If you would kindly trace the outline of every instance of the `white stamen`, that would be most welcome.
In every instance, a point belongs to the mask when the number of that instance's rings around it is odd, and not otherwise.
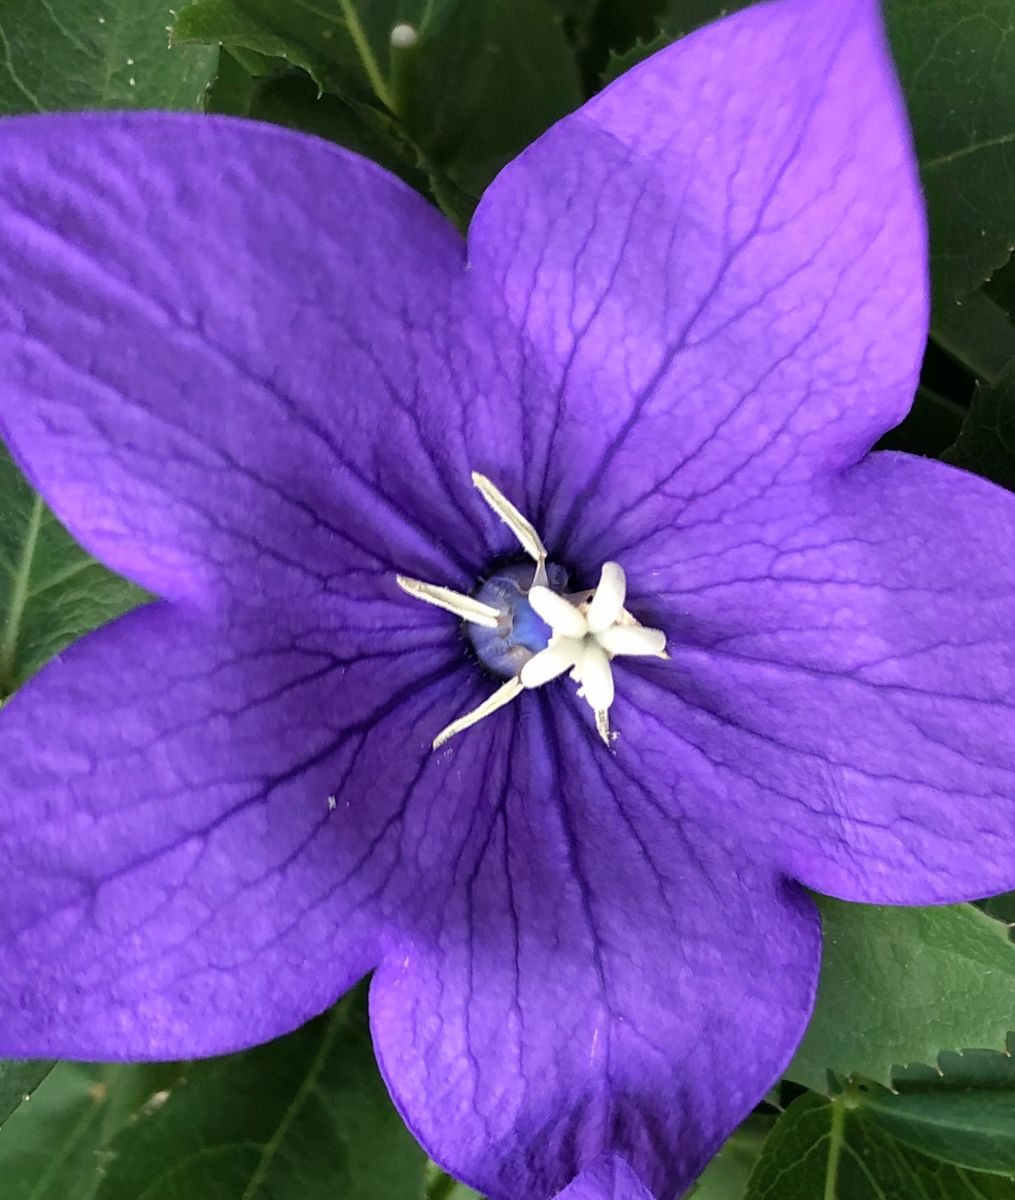
[[[520,678],[516,677],[507,681],[485,701],[468,713],[449,724],[434,739],[431,748],[435,751],[457,734],[476,724],[514,699],[524,689]]]
[[[562,596],[543,586],[534,586],[529,589],[528,600],[533,610],[553,629],[554,633],[569,638],[582,639],[588,631],[586,619],[578,609]]]
[[[390,35],[390,45],[396,49],[410,49],[416,45],[419,39],[418,31],[409,23],[400,23],[392,28]]]
[[[618,563],[604,562],[597,588],[565,597],[550,588],[546,567],[547,551],[534,527],[488,478],[475,471],[471,480],[498,517],[510,528],[527,554],[537,562],[533,580],[527,594],[529,605],[552,630],[548,645],[525,661],[516,676],[503,684],[486,701],[442,730],[432,743],[435,751],[453,737],[509,703],[525,689],[540,687],[570,670],[582,696],[594,711],[596,728],[605,745],[611,746],[615,735],[609,728],[609,709],[616,695],[610,659],[617,656],[655,656],[667,659],[664,632],[642,626],[624,607],[627,577]],[[501,625],[502,611],[450,589],[398,575],[397,582],[409,595],[452,612],[464,620],[492,629]]]
[[[537,653],[522,666],[520,678],[524,687],[534,689],[556,678],[576,665],[582,652],[582,641],[567,637],[554,638],[545,649]]]
[[[577,665],[580,676],[583,696],[595,711],[607,711],[612,704],[615,694],[613,677],[608,655],[596,639],[587,637],[582,645],[582,653]]]
[[[658,656],[664,652],[666,636],[662,631],[637,625],[625,625],[617,624],[597,634],[597,639],[607,653],[612,656]]]
[[[496,628],[500,619],[500,614],[497,609],[450,589],[408,577],[398,575],[395,580],[403,590],[413,597],[451,612],[468,622],[491,628]]]
[[[543,571],[544,577],[533,581],[545,585],[545,565],[547,551],[534,527],[488,478],[477,472],[472,472],[472,481],[487,503],[504,523],[510,528],[527,554],[536,561],[539,569]]]
[[[596,634],[606,631],[617,622],[623,609],[626,592],[626,578],[623,570],[616,562],[608,561],[602,565],[600,580],[586,614],[589,631]]]

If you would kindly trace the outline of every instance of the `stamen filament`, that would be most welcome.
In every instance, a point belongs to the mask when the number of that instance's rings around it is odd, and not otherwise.
[[[545,586],[547,582],[545,567],[547,551],[534,526],[504,495],[487,477],[478,472],[472,472],[472,481],[488,504],[502,521],[510,528],[527,554],[537,562],[537,570],[533,583]]]
[[[406,593],[413,597],[453,613],[466,621],[489,628],[496,628],[500,619],[498,610],[452,589],[428,583],[398,574],[395,581]]]
[[[514,677],[506,682],[485,701],[468,713],[452,722],[433,739],[432,748],[435,751],[457,734],[469,728],[509,703],[524,689],[520,677]]]

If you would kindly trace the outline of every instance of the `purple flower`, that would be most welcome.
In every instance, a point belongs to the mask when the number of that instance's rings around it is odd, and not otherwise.
[[[568,1196],[633,1195],[639,1179],[661,1198],[685,1185],[787,1064],[811,1011],[819,960],[819,920],[801,884],[848,899],[901,904],[958,900],[1013,886],[1015,564],[997,548],[1015,542],[1015,500],[985,482],[932,462],[866,451],[909,407],[926,330],[926,235],[909,137],[873,0],[788,0],[747,10],[651,58],[538,141],[498,177],[479,206],[467,246],[423,201],[377,167],[316,140],[253,124],[165,115],[44,117],[6,122],[0,133],[0,424],[19,462],[84,546],[164,598],[81,641],[13,698],[0,719],[1,836],[6,895],[0,922],[0,1054],[179,1058],[227,1051],[292,1029],[373,967],[372,1022],[380,1063],[403,1116],[435,1158],[493,1198],[547,1197],[588,1166]],[[396,578],[473,597],[468,623],[405,595]],[[432,740],[505,686],[517,696],[434,753]],[[554,667],[579,675],[538,686]]]

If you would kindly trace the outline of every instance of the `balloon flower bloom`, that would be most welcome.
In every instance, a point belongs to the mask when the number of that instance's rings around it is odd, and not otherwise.
[[[786,0],[745,10],[648,59],[548,132],[501,172],[481,201],[467,239],[391,174],[329,143],[252,122],[166,114],[34,116],[0,125],[0,427],[19,465],[82,545],[159,598],[83,639],[19,691],[0,713],[0,1055],[100,1059],[186,1058],[227,1052],[290,1031],[371,970],[371,1022],[378,1059],[396,1105],[429,1154],[493,1200],[676,1195],[782,1073],[808,1022],[818,975],[821,927],[808,888],[853,901],[912,904],[955,901],[1015,886],[1015,559],[1015,498],[981,480],[934,462],[869,449],[910,406],[928,323],[926,229],[909,132],[874,0]]]

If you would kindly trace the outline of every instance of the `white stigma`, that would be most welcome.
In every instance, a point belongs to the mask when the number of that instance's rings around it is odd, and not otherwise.
[[[605,742],[610,745],[613,735],[609,727],[608,711],[615,698],[611,659],[623,655],[646,656],[665,656],[665,636],[662,631],[641,626],[625,609],[626,577],[618,563],[608,561],[602,566],[599,584],[591,595],[576,601],[560,595],[543,586],[532,586],[528,596],[532,608],[551,627],[552,635],[546,648],[535,655],[522,666],[519,677],[524,688],[539,687],[567,671],[579,686],[579,693],[595,711],[597,729]]]
[[[474,471],[472,481],[497,516],[512,530],[524,550],[536,563],[528,595],[529,605],[552,630],[548,645],[526,661],[515,678],[509,679],[479,706],[445,727],[433,741],[434,749],[513,700],[524,690],[538,688],[566,673],[579,685],[578,694],[593,708],[597,730],[608,747],[616,735],[610,730],[608,713],[615,693],[611,659],[622,656],[650,656],[666,658],[664,632],[642,626],[624,607],[626,596],[626,575],[618,563],[604,562],[596,589],[574,596],[564,596],[550,589],[546,567],[547,551],[534,527],[488,478]],[[399,575],[395,581],[411,596],[450,611],[465,621],[495,629],[501,614],[495,608],[447,588]]]
[[[416,45],[419,39],[419,35],[415,27],[407,23],[399,23],[392,28],[390,35],[390,45],[396,49],[411,49]]]

